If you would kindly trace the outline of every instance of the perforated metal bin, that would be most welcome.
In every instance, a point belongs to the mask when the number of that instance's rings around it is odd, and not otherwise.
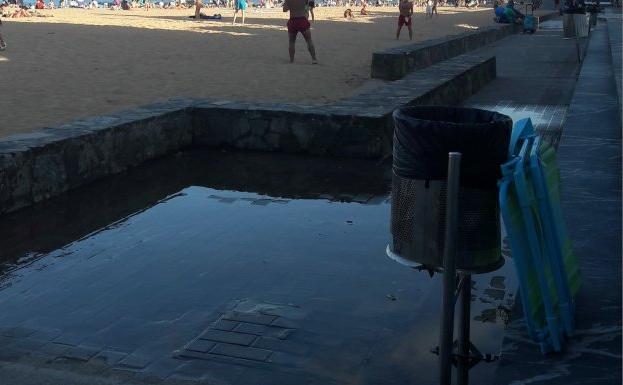
[[[394,156],[391,201],[391,225],[392,241],[388,249],[389,254],[407,264],[421,265],[432,270],[440,270],[443,265],[442,257],[444,248],[447,158],[448,152],[457,151],[462,153],[461,176],[461,186],[459,194],[459,226],[456,263],[458,269],[475,273],[492,271],[500,267],[504,261],[501,255],[500,224],[497,184],[500,174],[499,165],[506,161],[512,121],[506,116],[490,111],[464,108],[442,107],[409,107],[395,111]]]

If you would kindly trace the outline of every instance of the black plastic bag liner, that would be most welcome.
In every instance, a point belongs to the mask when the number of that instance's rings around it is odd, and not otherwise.
[[[394,123],[393,168],[395,174],[404,178],[430,180],[447,179],[448,152],[462,152],[461,169],[461,184],[468,187],[495,188],[497,181],[501,176],[500,165],[508,160],[508,149],[512,127],[512,121],[508,116],[491,111],[471,108],[433,106],[407,107],[396,109],[393,114]]]

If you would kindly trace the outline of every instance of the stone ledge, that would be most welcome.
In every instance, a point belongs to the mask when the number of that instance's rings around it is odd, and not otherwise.
[[[240,102],[179,99],[147,106],[103,117],[91,117],[52,128],[47,128],[31,133],[15,135],[0,140],[0,214],[12,211],[46,199],[97,179],[192,145],[271,151],[298,152],[327,156],[377,158],[391,152],[393,127],[391,116],[393,110],[404,105],[427,104],[456,104],[476,91],[495,77],[495,58],[472,55],[463,55],[410,75],[399,81],[384,85],[378,89],[329,105],[314,105]]]
[[[301,152],[317,155],[368,158],[379,158],[391,151],[393,130],[392,113],[396,108],[407,105],[446,104],[450,105],[459,103],[496,77],[496,58],[474,55],[462,55],[437,65],[415,72],[398,81],[389,83],[365,93],[326,106],[308,106],[301,108],[290,106],[284,109],[268,105],[257,104],[241,106],[237,103],[195,103],[194,123],[195,133],[193,144],[214,147],[224,146],[247,150],[280,151],[292,153]]]
[[[421,42],[393,48],[373,53],[371,68],[371,77],[386,80],[395,80],[400,79],[412,71],[419,70],[448,59],[461,55],[497,41],[509,35],[522,31],[522,26],[515,24],[499,24],[497,25],[459,34],[436,39],[432,39]],[[539,17],[539,21],[544,21],[553,18],[558,13],[550,13]]]
[[[179,102],[173,102],[165,108],[166,112],[159,108],[142,108],[113,116],[95,117],[52,128],[46,128],[33,133],[14,135],[0,141],[0,213],[12,211],[48,198],[107,175],[113,174],[191,144],[192,140],[190,110],[186,107],[180,107]]]

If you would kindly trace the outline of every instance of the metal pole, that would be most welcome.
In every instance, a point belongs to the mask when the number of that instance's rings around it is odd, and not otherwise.
[[[457,368],[458,385],[469,385],[469,365],[470,349],[471,345],[470,340],[470,330],[471,284],[471,274],[466,274],[462,278],[463,282],[460,294],[459,321],[458,348],[459,346],[459,358]]]
[[[460,181],[460,166],[461,154],[454,152],[449,153],[447,187],[446,218],[446,222],[443,259],[443,300],[441,330],[439,349],[439,381],[440,385],[451,385],[452,372],[452,361],[455,293],[456,279],[456,268],[455,263],[458,226],[458,197]]]

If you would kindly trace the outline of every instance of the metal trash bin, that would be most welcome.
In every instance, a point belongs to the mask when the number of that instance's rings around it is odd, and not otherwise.
[[[457,248],[457,269],[472,273],[480,273],[496,270],[504,263],[501,252],[499,206],[497,188],[497,181],[501,176],[500,165],[507,161],[512,122],[509,117],[495,112],[471,108],[426,106],[422,107],[406,107],[395,111],[393,115],[395,125],[394,136],[393,170],[391,200],[391,226],[392,242],[387,253],[401,262],[412,266],[421,265],[427,269],[439,271],[443,265],[443,250],[444,246],[447,163],[448,153],[453,151],[462,152],[461,183],[459,198],[459,234]]]

